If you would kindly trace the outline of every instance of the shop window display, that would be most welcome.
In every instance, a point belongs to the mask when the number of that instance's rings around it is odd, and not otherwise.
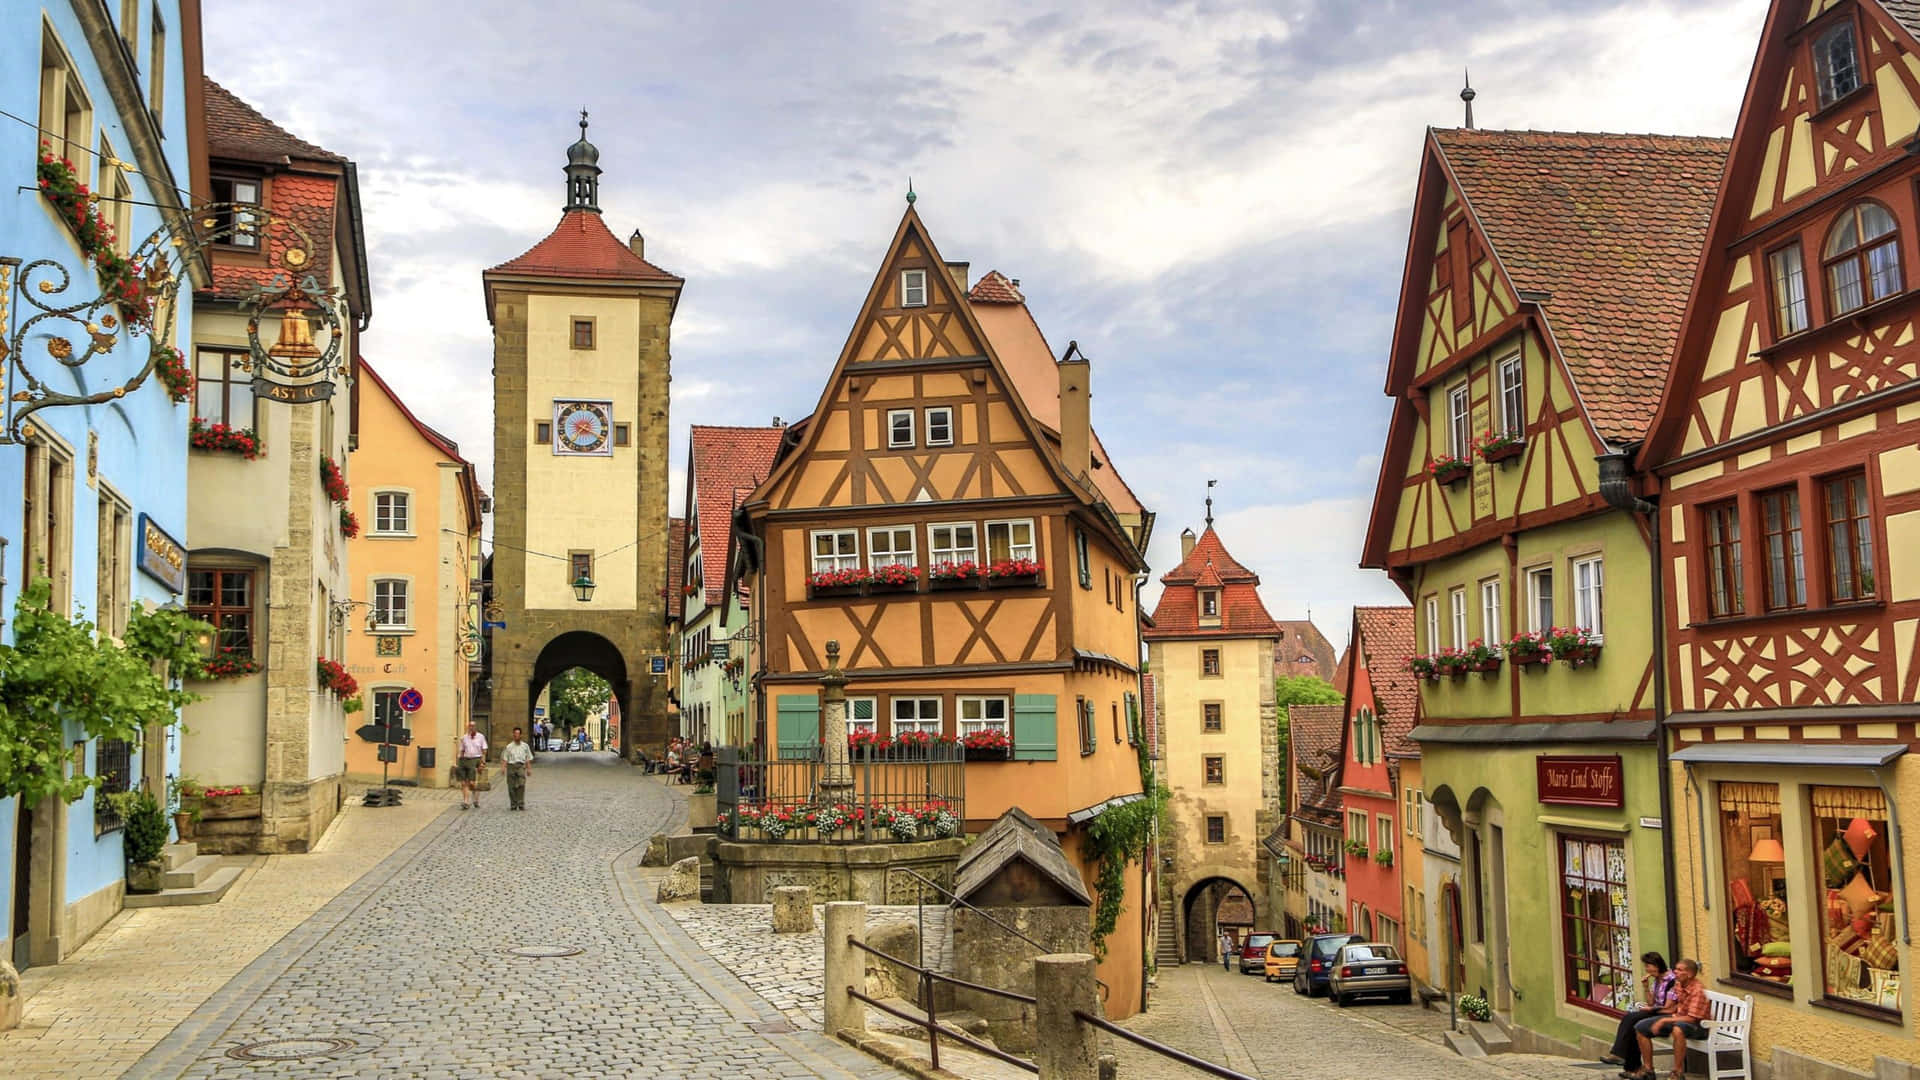
[[[1730,950],[1737,973],[1789,986],[1793,977],[1783,849],[1781,843],[1780,786],[1771,783],[1723,782],[1718,784],[1722,861],[1729,895],[1723,909],[1727,913]]]
[[[1892,893],[1893,881],[1885,797],[1878,788],[1814,786],[1809,789],[1813,854],[1824,888],[1824,909],[1820,923],[1822,934],[1822,991],[1827,998],[1898,1013],[1901,999],[1899,960]]]
[[[1629,1008],[1636,996],[1625,846],[1619,841],[1589,837],[1561,836],[1561,850],[1563,939],[1567,1001],[1619,1014]]]

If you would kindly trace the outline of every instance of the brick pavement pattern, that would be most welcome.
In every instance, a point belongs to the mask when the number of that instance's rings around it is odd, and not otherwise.
[[[265,1077],[370,1076],[432,1080],[474,1077],[893,1077],[894,1071],[813,1031],[757,1032],[751,1025],[788,1028],[781,1013],[714,962],[647,896],[632,869],[645,838],[684,821],[684,800],[606,754],[542,755],[529,787],[527,812],[508,812],[503,791],[488,792],[479,811],[452,810],[254,963],[126,1074],[131,1077]],[[289,1052],[327,1049],[338,1038],[351,1047],[280,1061],[240,1060],[229,1053],[264,1041],[287,1040]],[[575,955],[530,958],[506,952],[525,945],[579,948]]]
[[[259,956],[393,853],[447,808],[432,798],[383,811],[367,811],[357,805],[359,790],[352,790],[350,803],[310,854],[227,859],[230,864],[250,866],[218,905],[124,910],[61,965],[30,969],[23,975],[27,997],[22,1027],[0,1035],[0,1075],[12,1080],[117,1077]]]

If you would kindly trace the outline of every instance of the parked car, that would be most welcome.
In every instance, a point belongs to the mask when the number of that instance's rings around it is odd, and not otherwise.
[[[1328,984],[1328,993],[1342,1008],[1361,995],[1385,995],[1397,1004],[1410,1004],[1412,995],[1411,982],[1406,964],[1394,945],[1375,942],[1354,942],[1341,947],[1331,967]]]
[[[1250,932],[1242,944],[1239,954],[1239,970],[1241,974],[1262,974],[1265,969],[1265,961],[1268,947],[1275,939],[1275,935],[1269,932]]]
[[[1293,979],[1301,956],[1303,945],[1302,941],[1291,939],[1275,939],[1267,947],[1264,965],[1264,978],[1268,983]]]
[[[1295,993],[1317,997],[1327,989],[1328,974],[1340,948],[1350,943],[1364,940],[1360,935],[1348,933],[1315,934],[1307,940],[1301,960],[1297,965],[1293,986]]]
[[[566,748],[565,741],[559,737],[555,736],[547,738],[545,749],[549,752],[563,752]]]

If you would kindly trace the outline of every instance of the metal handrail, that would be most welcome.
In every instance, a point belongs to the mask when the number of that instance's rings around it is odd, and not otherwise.
[[[1040,1068],[1034,1063],[1017,1057],[963,1033],[942,1027],[928,1018],[917,1016],[883,1003],[849,986],[844,991],[851,997],[896,1018],[912,1024],[928,1032],[932,1063],[938,1069],[938,1040],[943,1036],[968,1048],[1029,1072],[1038,1073]]]
[[[1247,1074],[1207,1061],[1121,1027],[1109,1020],[1076,1009],[1073,1013],[1075,1018],[1176,1062],[1226,1080],[1257,1080]]]
[[[877,949],[849,935],[848,944],[862,951],[915,972],[924,977],[966,988],[975,991],[1028,1004],[1038,1004],[1035,997],[975,983],[922,967]]]
[[[887,868],[887,874],[900,873],[905,874],[930,887],[945,897],[953,904],[973,912],[1007,933],[1025,942],[1043,954],[1051,953],[1054,948],[1043,944],[1001,921],[986,911],[961,898],[940,883],[927,878],[908,867],[896,866]],[[1096,977],[1095,981],[1101,992],[1102,1000],[1110,997],[1111,987]]]

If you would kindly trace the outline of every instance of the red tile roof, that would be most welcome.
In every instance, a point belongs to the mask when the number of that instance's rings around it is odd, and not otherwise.
[[[1517,289],[1546,296],[1541,304],[1593,425],[1604,437],[1624,441],[1642,438],[1656,408],[1676,342],[1730,140],[1718,138],[1522,131],[1434,130],[1434,138],[1475,219]]]
[[[686,519],[679,517],[670,517],[668,525],[667,558],[666,607],[670,618],[681,618],[684,612],[684,574],[686,563],[687,534]]]
[[[1417,719],[1419,699],[1418,682],[1407,669],[1407,663],[1414,653],[1414,614],[1411,606],[1355,607],[1355,641],[1366,668],[1373,692],[1375,713],[1383,719],[1383,750],[1389,755],[1418,756],[1419,748],[1408,737]]]
[[[1017,304],[1024,303],[1024,297],[1015,283],[996,270],[990,270],[973,287],[968,295],[970,302],[978,304]]]
[[[279,163],[291,158],[343,163],[346,158],[293,135],[212,79],[203,77],[205,124],[209,156],[265,163]]]
[[[697,519],[692,529],[699,542],[705,603],[719,605],[723,593],[733,511],[770,472],[786,429],[782,427],[729,427],[693,425],[691,438],[693,485]]]
[[[1338,688],[1341,684],[1333,681],[1337,661],[1333,648],[1316,626],[1309,620],[1275,621],[1280,633],[1280,640],[1275,652],[1274,677],[1295,677],[1311,675],[1328,681]]]
[[[1153,628],[1142,630],[1145,640],[1158,640],[1199,636],[1216,637],[1277,636],[1278,628],[1258,595],[1258,576],[1237,562],[1224,547],[1213,527],[1209,525],[1180,565],[1160,579],[1166,585],[1152,614]],[[1220,626],[1201,627],[1198,594],[1201,588],[1219,588],[1222,594]]]
[[[1337,821],[1342,799],[1338,791],[1338,761],[1346,711],[1342,704],[1296,705],[1289,707],[1288,727],[1292,780],[1298,795],[1296,811],[1300,816],[1321,821]]]
[[[612,234],[599,213],[585,210],[572,210],[565,213],[553,232],[522,255],[491,268],[488,273],[576,278],[680,281],[678,277],[648,262]]]

